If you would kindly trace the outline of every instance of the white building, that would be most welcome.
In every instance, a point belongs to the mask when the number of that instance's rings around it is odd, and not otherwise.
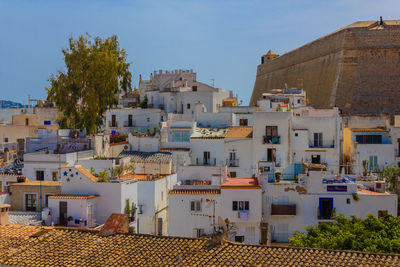
[[[316,225],[320,223],[332,221],[335,215],[342,214],[346,216],[355,215],[360,217],[364,217],[369,213],[379,217],[385,214],[390,214],[397,217],[397,195],[390,194],[385,191],[385,183],[382,181],[373,181],[367,182],[357,181],[346,176],[335,176],[319,171],[307,171],[305,175],[300,173],[298,183],[284,181],[269,183],[268,178],[263,175],[260,176],[265,193],[263,195],[263,220],[269,223],[270,233],[270,240],[273,242],[288,242],[288,240],[293,234],[295,230],[304,231],[307,225]]]
[[[167,216],[168,212],[167,200],[168,192],[172,188],[172,184],[176,183],[176,175],[151,176],[144,176],[142,175],[127,177],[123,179],[111,180],[107,182],[100,182],[98,178],[94,176],[81,166],[78,165],[61,168],[62,177],[61,180],[61,195],[58,195],[49,197],[49,207],[51,211],[51,219],[55,224],[83,227],[91,227],[96,225],[103,224],[112,213],[124,213],[127,205],[131,206],[133,202],[137,208],[134,224],[135,228],[138,233],[151,234],[167,234],[167,230],[168,220]]]
[[[60,154],[60,153],[55,154],[50,152],[42,152],[28,153],[24,154],[24,166],[22,170],[22,175],[27,177],[32,180],[53,181],[59,181],[61,177],[59,170],[60,167],[65,166],[70,166],[76,164],[78,160],[82,160],[89,159],[93,158],[94,154],[94,150],[88,150],[84,151]]]
[[[233,225],[233,229],[228,235],[231,240],[251,244],[260,244],[260,239],[261,208],[262,192],[261,187],[258,183],[257,178],[227,178],[227,170],[225,166],[182,166],[178,175],[179,181],[169,193],[169,221],[168,232],[170,236],[197,237],[213,234],[221,228],[221,220],[228,219]]]
[[[131,132],[137,132],[144,133],[158,131],[160,128],[160,123],[163,119],[163,115],[161,109],[146,108],[148,109],[136,108],[113,108],[115,109],[110,109],[106,112],[104,129],[106,133],[110,133],[117,132],[123,134],[127,134]]]

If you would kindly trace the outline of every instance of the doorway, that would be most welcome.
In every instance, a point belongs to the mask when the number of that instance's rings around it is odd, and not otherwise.
[[[319,200],[320,210],[319,208],[320,214],[320,219],[331,219],[333,216],[333,198],[320,198]]]
[[[67,202],[65,201],[60,201],[59,204],[59,224],[62,226],[67,226],[68,222],[67,207]]]

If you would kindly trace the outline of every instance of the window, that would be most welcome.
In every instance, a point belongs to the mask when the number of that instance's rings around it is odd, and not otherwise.
[[[195,200],[191,201],[191,203],[190,210],[193,211],[201,211],[201,204],[200,200]]]
[[[299,99],[297,99],[297,103],[300,104],[301,100]]]
[[[388,214],[387,210],[378,210],[378,218],[384,217],[388,215]]]
[[[192,91],[196,92],[197,90],[197,86],[192,86]]]
[[[322,147],[323,145],[323,134],[321,133],[314,133],[314,147]]]
[[[58,172],[52,172],[52,181],[57,181],[58,179],[57,180]]]
[[[321,162],[321,158],[320,155],[312,155],[311,158],[311,163],[318,164],[322,163]]]
[[[37,201],[36,197],[37,198],[36,194],[26,194],[25,197],[25,207],[26,211],[36,211]]]
[[[237,176],[236,172],[230,172],[230,177],[233,178],[237,177]]]
[[[46,194],[45,197],[45,207],[48,207],[48,202],[49,196],[52,196],[52,194]]]
[[[351,204],[351,202],[350,198],[347,198],[346,201],[347,204]]]
[[[249,209],[249,201],[233,201],[232,204],[233,204],[232,209],[234,211],[248,211]]]
[[[36,180],[38,180],[43,181],[44,179],[44,172],[43,170],[40,170],[36,171]]]
[[[187,103],[187,109],[190,109],[190,103]]]
[[[25,120],[25,125],[28,126],[29,124],[29,119],[27,117]]]
[[[239,125],[242,126],[248,126],[248,119],[240,119],[239,121]]]
[[[278,135],[278,127],[276,126],[266,126],[266,136],[269,137],[277,137]]]
[[[382,144],[382,135],[356,135],[356,142],[360,144]]]
[[[295,137],[298,137],[298,133],[295,133]]]
[[[204,229],[194,229],[195,237],[198,238],[202,237],[204,234]]]
[[[376,156],[369,156],[369,169],[373,171],[376,171],[378,167],[378,157]]]
[[[4,143],[7,143],[8,142],[8,138],[5,137],[4,139]]]
[[[235,242],[238,242],[243,243],[244,241],[244,236],[235,236]]]
[[[146,120],[148,121],[146,122],[150,122],[150,118],[148,116]]]

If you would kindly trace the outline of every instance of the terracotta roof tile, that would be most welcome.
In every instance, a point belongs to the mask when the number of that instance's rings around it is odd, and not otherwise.
[[[222,183],[221,188],[221,189],[236,188],[241,188],[245,187],[261,189],[261,187],[258,182],[257,178],[249,177],[242,177],[240,178],[228,178]]]
[[[74,168],[80,172],[89,179],[93,182],[98,182],[98,178],[97,178],[84,168],[81,165],[77,165],[72,168]]]
[[[220,194],[220,190],[218,189],[175,189],[169,191],[169,194],[191,194],[195,195],[204,194]]]
[[[62,195],[53,195],[48,197],[48,198],[55,199],[90,199],[98,197],[98,195],[74,195],[64,194]]]
[[[14,186],[61,186],[61,182],[59,181],[33,181],[27,180],[24,182],[20,182],[22,183],[15,182],[10,185]]]
[[[354,132],[388,132],[388,130],[387,129],[379,128],[351,128],[351,131]]]
[[[141,266],[190,266],[194,265],[211,266],[314,266],[322,265],[327,266],[400,266],[400,254],[384,254],[305,248],[292,248],[272,247],[257,245],[248,245],[230,242],[226,242],[219,246],[209,247],[209,239],[205,238],[198,239],[131,234],[117,234],[106,237],[99,236],[97,231],[66,228],[11,225],[0,225],[0,265],[25,266]]]

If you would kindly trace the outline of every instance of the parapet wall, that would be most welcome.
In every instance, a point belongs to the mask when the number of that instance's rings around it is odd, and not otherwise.
[[[314,41],[272,60],[268,60],[258,66],[256,80],[250,105],[255,105],[261,94],[275,88],[283,88],[285,84],[289,87],[301,87],[305,89],[311,105],[317,108],[329,108],[337,105],[344,113],[357,114],[395,113],[400,107],[400,24],[377,26],[377,22],[365,22],[363,27],[346,27],[331,34]]]

